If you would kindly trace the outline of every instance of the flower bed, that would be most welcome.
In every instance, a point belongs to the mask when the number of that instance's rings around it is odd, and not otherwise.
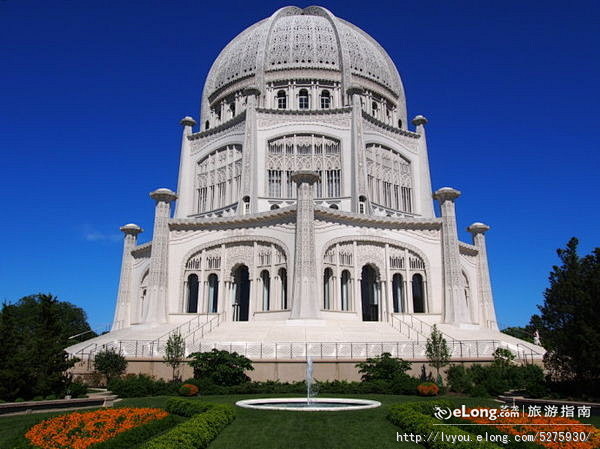
[[[32,427],[25,435],[32,445],[44,449],[85,449],[91,446],[108,440],[121,433],[153,421],[166,418],[169,414],[162,409],[142,408],[116,408],[99,410],[81,413],[75,412],[45,420]]]
[[[596,427],[584,425],[579,421],[572,419],[560,417],[531,417],[522,415],[518,417],[499,417],[494,420],[490,420],[486,417],[470,417],[463,419],[472,423],[489,425],[505,433],[512,435],[521,435],[528,434],[535,435],[541,432],[562,432],[572,434],[568,437],[564,434],[564,439],[568,438],[572,441],[544,441],[537,439],[536,444],[549,449],[594,449],[600,447],[600,432]],[[573,433],[584,434],[592,433],[588,441],[573,441]],[[550,436],[551,439],[555,440],[559,437]],[[542,424],[548,424],[546,427]]]

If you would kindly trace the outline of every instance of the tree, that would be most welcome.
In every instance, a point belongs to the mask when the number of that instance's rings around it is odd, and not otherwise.
[[[172,377],[174,381],[180,379],[178,371],[179,368],[182,363],[185,356],[185,342],[183,337],[178,333],[171,333],[166,343],[164,359],[166,364],[172,368]]]
[[[384,352],[379,356],[371,358],[367,358],[365,362],[361,362],[356,364],[361,374],[361,378],[364,382],[382,380],[385,381],[393,381],[397,376],[404,375],[410,369],[411,363],[400,358],[393,358],[390,353]]]
[[[439,369],[449,364],[450,358],[450,352],[447,343],[442,334],[437,328],[437,327],[434,323],[430,336],[427,340],[426,347],[426,355],[429,361],[429,365],[436,369],[438,383],[441,378]]]
[[[94,362],[94,369],[106,377],[107,385],[108,385],[112,379],[121,375],[125,372],[128,363],[123,355],[118,352],[113,348],[107,348],[100,351],[95,355]]]
[[[534,343],[534,339],[535,327],[531,324],[524,327],[515,326],[502,329],[501,332],[508,335],[512,336],[531,343]]]
[[[545,365],[555,380],[570,381],[580,385],[600,385],[600,325],[600,248],[595,248],[591,254],[581,257],[577,253],[578,239],[572,238],[567,244],[565,249],[558,249],[557,253],[561,262],[561,266],[553,266],[549,276],[549,286],[544,293],[544,304],[538,307],[541,313],[532,317],[531,324],[538,327],[542,344],[547,351],[544,359]]]
[[[30,399],[36,396],[62,395],[68,387],[70,376],[65,372],[76,363],[63,349],[67,346],[76,342],[68,337],[90,329],[83,310],[67,302],[59,301],[56,297],[46,294],[38,294],[22,298],[14,304],[3,304],[0,314],[0,378],[0,398],[4,400],[13,400],[17,398]]]
[[[211,352],[195,353],[189,354],[192,359],[188,364],[194,369],[194,378],[202,379],[206,379],[216,385],[227,386],[238,385],[249,381],[251,379],[244,373],[254,369],[250,360],[236,352],[221,351],[214,348]]]

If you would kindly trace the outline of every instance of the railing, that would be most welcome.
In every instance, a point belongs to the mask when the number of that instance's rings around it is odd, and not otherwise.
[[[398,314],[391,314],[392,320],[391,319],[392,326],[396,328],[394,318],[398,323],[397,328],[401,331],[408,329],[408,335],[410,339],[410,330],[412,330],[418,343],[421,340],[425,341],[430,337],[433,326],[426,322],[418,318],[414,317],[414,315]],[[438,329],[438,330],[448,343],[457,341],[452,337]]]
[[[426,359],[426,343],[421,341],[370,342],[279,342],[275,343],[247,342],[204,342],[199,340],[190,347],[186,346],[186,355],[195,352],[208,352],[214,349],[236,352],[253,360],[303,360],[309,357],[316,359],[332,359],[339,360],[361,359],[378,356],[386,352],[393,356],[408,359]],[[496,340],[453,340],[447,342],[450,352],[450,359],[492,359],[495,350],[499,347],[506,347],[506,343]],[[156,340],[133,340],[108,343],[97,348],[102,349],[112,348],[129,358],[152,357],[162,357],[164,353],[164,346],[157,346]],[[516,355],[518,360],[528,362],[541,359],[542,355],[523,345],[524,349],[518,350]],[[88,353],[88,362],[92,361],[95,351]]]

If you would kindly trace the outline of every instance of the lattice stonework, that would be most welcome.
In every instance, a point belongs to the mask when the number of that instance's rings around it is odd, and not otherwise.
[[[197,194],[197,212],[200,213],[221,208],[236,202],[239,196],[242,166],[241,164],[242,156],[242,147],[239,145],[229,145],[213,152],[198,162],[197,168],[197,186],[196,190]]]
[[[379,205],[392,209],[409,213],[413,211],[412,186],[412,176],[410,163],[398,153],[386,147],[376,144],[369,144],[366,148],[366,152],[368,179],[368,184],[371,201]]]
[[[313,134],[298,134],[285,136],[269,141],[266,162],[267,179],[265,188],[268,196],[278,198],[296,198],[296,188],[290,177],[293,172],[299,170],[310,170],[317,171],[321,178],[315,185],[315,198],[332,198],[341,196],[341,185],[342,179],[341,148],[339,140],[324,136]]]

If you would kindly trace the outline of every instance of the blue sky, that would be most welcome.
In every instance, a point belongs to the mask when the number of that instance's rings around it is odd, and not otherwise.
[[[3,202],[1,218],[0,300],[12,301],[35,292],[50,292],[85,308],[94,327],[111,322],[120,268],[121,238],[117,227],[132,221],[147,229],[139,240],[148,241],[152,230],[153,204],[147,193],[159,187],[176,188],[181,129],[177,123],[184,115],[198,116],[201,91],[208,69],[222,47],[243,29],[288,3],[273,2],[129,1],[60,1],[0,0],[0,143]],[[322,5],[371,34],[390,54],[403,77],[410,117],[421,113],[429,119],[428,132],[433,188],[449,185],[464,192],[456,202],[461,240],[471,242],[464,228],[476,220],[492,225],[487,240],[497,313],[501,325],[524,325],[541,301],[550,268],[557,262],[555,251],[572,236],[579,237],[581,254],[600,244],[598,237],[599,100],[600,2],[459,1],[407,2],[324,1]]]

